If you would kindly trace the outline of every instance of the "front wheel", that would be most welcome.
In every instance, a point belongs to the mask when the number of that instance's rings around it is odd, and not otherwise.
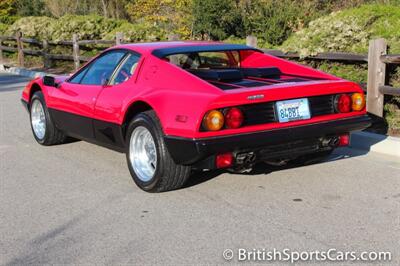
[[[45,100],[43,95],[41,91],[37,91],[39,92],[35,92],[31,99],[30,108],[30,114],[31,126],[33,134],[37,142],[42,145],[49,146],[47,145],[61,144],[66,140],[66,136],[59,130],[57,128],[53,122],[47,108]]]
[[[138,186],[145,191],[150,192],[162,192],[177,189],[182,187],[188,178],[191,170],[189,166],[185,166],[176,164],[171,157],[165,145],[161,125],[154,111],[147,111],[136,116],[129,124],[126,137],[127,143],[127,150],[126,155],[129,170],[133,179]]]

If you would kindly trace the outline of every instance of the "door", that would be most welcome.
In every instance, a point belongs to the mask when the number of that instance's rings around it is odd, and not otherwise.
[[[130,50],[125,57],[121,61],[121,62],[110,79],[108,85],[104,87],[100,94],[98,95],[96,103],[93,122],[96,141],[103,144],[104,146],[121,148],[122,150],[125,146],[125,142],[123,137],[121,125],[120,124],[122,104],[126,99],[130,99],[136,90],[136,85],[134,84],[135,76],[139,67],[140,55]]]
[[[83,139],[94,139],[93,124],[93,117],[95,104],[99,95],[103,88],[104,84],[107,84],[114,71],[126,53],[124,50],[113,50],[104,53],[92,62],[83,68],[69,79],[63,83],[49,95],[50,111],[53,119],[56,125],[59,129],[64,131],[68,134]]]

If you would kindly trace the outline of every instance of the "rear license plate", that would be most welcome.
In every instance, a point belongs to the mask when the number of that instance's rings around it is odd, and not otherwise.
[[[297,99],[281,101],[277,101],[276,103],[277,115],[280,123],[301,120],[308,119],[312,116],[310,116],[309,103],[307,98],[300,98],[302,99]]]

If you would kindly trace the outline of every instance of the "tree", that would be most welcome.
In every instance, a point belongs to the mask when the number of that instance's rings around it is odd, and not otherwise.
[[[12,17],[16,14],[16,10],[14,4],[15,1],[13,0],[0,0],[0,23],[2,23],[11,24],[13,21]]]
[[[54,17],[60,17],[66,14],[79,15],[87,15],[92,14],[101,15],[107,18],[111,18],[118,19],[127,17],[125,10],[125,6],[128,1],[126,0],[65,0],[61,1],[57,0],[43,0],[47,8]]]
[[[234,36],[243,37],[243,23],[240,10],[239,9],[239,1],[225,0],[194,0],[193,7],[193,31],[195,35],[200,35],[202,39],[207,39],[222,40],[232,35]]]
[[[37,16],[44,15],[47,13],[45,8],[45,4],[43,0],[15,0],[14,6],[16,7],[16,11],[17,15],[22,16]]]
[[[192,17],[191,12],[192,8],[192,0],[137,0],[127,4],[126,9],[131,21],[141,23],[152,24],[162,28],[168,32],[180,34],[183,37],[187,37],[191,35],[191,31]]]

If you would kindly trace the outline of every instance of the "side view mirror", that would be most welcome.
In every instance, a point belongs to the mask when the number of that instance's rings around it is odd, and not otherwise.
[[[104,87],[110,86],[109,85],[109,79],[107,78],[103,80],[102,85]]]
[[[44,76],[43,79],[43,83],[45,86],[56,87],[57,87],[57,83],[55,82],[55,78],[51,76]]]

